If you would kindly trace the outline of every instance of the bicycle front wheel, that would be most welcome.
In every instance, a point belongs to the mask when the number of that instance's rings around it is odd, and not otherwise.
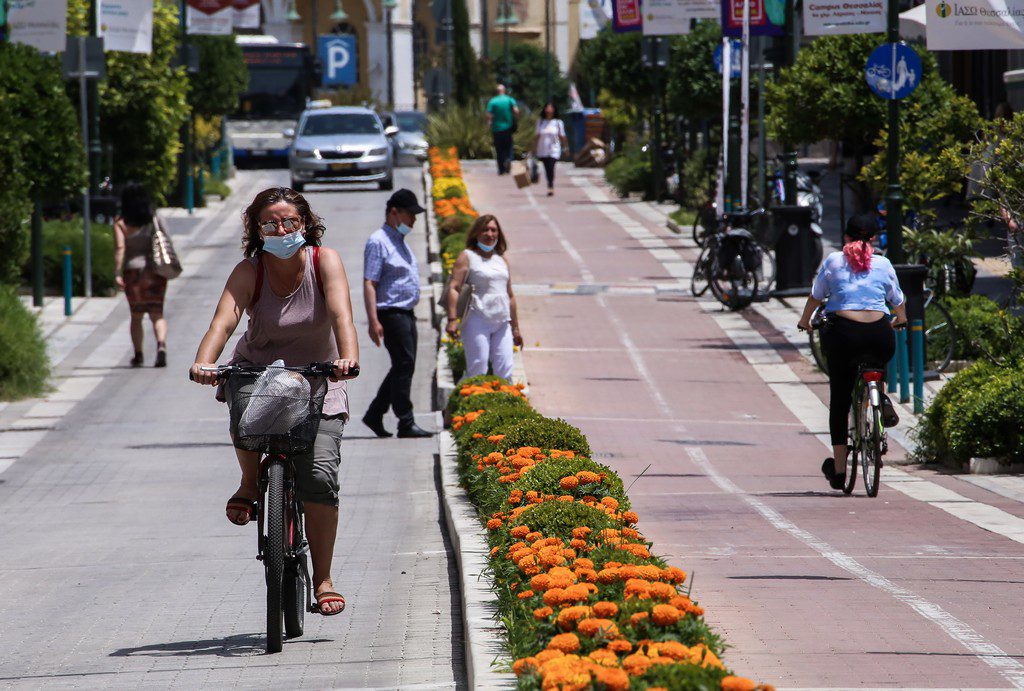
[[[821,339],[821,328],[812,328],[808,333],[809,348],[816,365],[825,375],[829,374],[827,359],[825,355]],[[813,325],[819,322],[825,305],[821,305],[812,313],[811,322]]]
[[[882,438],[883,430],[880,409],[867,402],[864,407],[865,423],[863,427],[863,436],[861,441],[863,477],[866,492],[869,497],[876,497],[879,491],[880,475],[882,464]]]
[[[293,496],[288,502],[288,551],[293,556],[285,568],[283,579],[283,599],[285,632],[289,640],[302,636],[304,629],[304,616],[307,606],[305,555],[302,551],[303,543],[303,533],[301,527],[301,514],[299,502]]]
[[[267,596],[267,653],[276,653],[282,651],[284,632],[284,580],[286,536],[285,492],[284,479],[285,472],[283,459],[270,460],[268,470],[267,513],[266,532],[267,530],[266,548],[263,558],[266,574]]]
[[[857,409],[855,403],[851,408],[848,418],[849,420],[849,438],[846,462],[846,478],[843,489],[844,494],[848,495],[852,494],[856,482],[858,466],[860,455],[857,432],[858,428]]]
[[[708,276],[709,266],[709,248],[705,247],[701,252],[697,261],[693,268],[693,273],[691,279],[691,292],[694,297],[700,297],[708,290],[709,284]]]

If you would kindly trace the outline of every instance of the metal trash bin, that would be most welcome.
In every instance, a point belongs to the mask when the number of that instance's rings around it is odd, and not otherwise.
[[[802,206],[779,205],[771,208],[771,239],[775,250],[776,268],[776,290],[783,291],[809,290],[818,267],[822,259],[822,244],[819,230],[812,225],[812,211],[810,207]]]

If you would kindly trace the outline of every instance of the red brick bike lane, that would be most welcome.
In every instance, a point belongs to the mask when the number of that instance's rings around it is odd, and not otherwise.
[[[693,260],[684,242],[628,203],[592,201],[601,180],[588,175],[589,196],[560,169],[560,186],[554,198],[516,189],[509,177],[496,178],[491,167],[470,163],[464,167],[470,198],[481,213],[495,213],[506,230],[526,346],[524,358],[534,404],[547,415],[565,418],[586,432],[596,459],[620,473],[654,550],[694,576],[694,594],[707,609],[707,619],[731,646],[725,660],[740,673],[786,687],[1024,688],[1024,642],[1017,614],[1024,589],[1024,546],[884,485],[877,499],[831,493],[818,469],[826,451],[818,437],[828,424],[823,417],[807,426],[786,407],[716,320],[716,312],[702,308],[661,260],[672,253]],[[792,353],[781,352],[799,381],[780,386],[808,386],[819,398],[825,394],[821,376]],[[1013,502],[977,491],[971,496],[1001,507]],[[773,337],[758,347],[774,352],[783,339]],[[629,220],[633,233],[614,220]]]

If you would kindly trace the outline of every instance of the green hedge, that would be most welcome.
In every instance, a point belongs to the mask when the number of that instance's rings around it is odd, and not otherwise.
[[[628,145],[623,148],[622,152],[613,158],[605,168],[605,176],[607,181],[616,191],[620,196],[624,197],[633,192],[645,193],[649,192],[652,175],[652,165],[650,155],[642,150],[639,145]]]
[[[40,395],[46,391],[50,368],[45,343],[34,315],[25,307],[14,288],[10,286],[0,286],[0,352],[3,356],[0,360],[0,400],[11,400]]]
[[[63,251],[66,246],[72,249],[72,291],[74,295],[84,295],[84,225],[80,217],[69,220],[51,220],[43,223],[44,251],[44,285],[49,292],[63,293]],[[114,243],[112,226],[108,224],[93,223],[91,227],[92,271],[93,295],[109,295],[115,293],[114,272]],[[25,283],[31,283],[31,263],[25,263],[22,270],[22,278]]]
[[[1022,350],[1021,335],[1024,330],[1024,319],[1005,313],[995,301],[980,295],[972,295],[967,297],[949,298],[943,301],[949,312],[956,329],[956,346],[954,354],[955,359],[974,360],[990,357],[1002,357]],[[935,344],[949,346],[944,340]]]

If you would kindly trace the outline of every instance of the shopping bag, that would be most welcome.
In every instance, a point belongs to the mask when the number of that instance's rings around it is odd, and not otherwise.
[[[521,161],[513,161],[511,168],[511,172],[517,187],[521,189],[527,187],[531,184],[530,176],[525,162]]]

